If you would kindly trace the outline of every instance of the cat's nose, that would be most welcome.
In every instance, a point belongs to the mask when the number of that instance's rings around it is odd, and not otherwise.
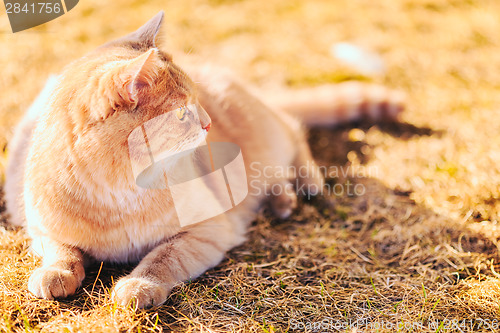
[[[211,121],[210,117],[203,107],[199,104],[196,104],[196,106],[198,114],[202,129],[206,130],[208,132],[211,127]]]
[[[204,127],[201,128],[205,130],[208,132],[210,130],[211,126],[211,122],[210,122]]]

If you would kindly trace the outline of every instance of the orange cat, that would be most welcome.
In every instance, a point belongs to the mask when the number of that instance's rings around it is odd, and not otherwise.
[[[306,184],[310,194],[317,194],[323,186],[323,179],[312,160],[301,124],[293,117],[302,118],[308,125],[327,125],[368,116],[374,119],[395,118],[402,108],[399,95],[380,87],[358,84],[329,86],[272,96],[269,107],[230,76],[210,67],[188,69],[187,74],[172,62],[171,56],[156,47],[155,41],[164,13],[160,13],[135,32],[105,45],[67,66],[57,78],[52,78],[18,127],[10,146],[10,162],[7,170],[6,193],[8,208],[13,224],[25,225],[32,239],[32,249],[43,258],[43,264],[29,278],[29,290],[37,296],[49,299],[69,296],[79,287],[85,275],[84,265],[90,260],[121,262],[137,261],[138,265],[130,274],[119,279],[113,289],[113,297],[119,304],[128,304],[133,298],[138,308],[163,304],[175,283],[194,278],[220,262],[228,250],[244,241],[246,227],[255,217],[259,207],[266,200],[266,187],[276,184],[289,188],[292,180],[286,177],[265,178],[259,167],[286,168],[290,166],[307,166],[311,172],[299,180],[299,184]],[[168,134],[168,140],[178,139],[186,149],[199,146],[205,138],[210,142],[232,142],[240,147],[248,179],[258,180],[244,200],[234,208],[198,223],[180,224],[170,191],[166,188],[145,188],[138,185],[131,167],[131,132],[163,114],[171,114],[168,125],[155,128]],[[284,191],[270,198],[272,209],[281,218],[287,218],[296,206],[296,194],[292,191]],[[199,199],[191,200],[188,192],[183,204],[189,209],[202,205]],[[193,110],[197,110],[198,124],[188,126],[185,119],[193,116]]]

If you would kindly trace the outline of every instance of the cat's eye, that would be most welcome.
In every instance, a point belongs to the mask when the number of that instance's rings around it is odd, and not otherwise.
[[[183,121],[185,119],[187,111],[187,108],[185,107],[180,107],[180,108],[176,110],[176,115],[179,120]]]

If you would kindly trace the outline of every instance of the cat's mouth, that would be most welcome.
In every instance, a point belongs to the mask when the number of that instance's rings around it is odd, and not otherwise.
[[[185,174],[196,174],[201,171],[194,171],[199,167],[205,170],[207,165],[199,165],[199,160],[198,151],[207,145],[205,140],[208,130],[200,129],[197,135],[190,138],[167,150],[155,152],[151,151],[151,164],[136,176],[136,184],[145,188],[166,188],[170,184],[179,181],[179,175],[182,179],[186,178]]]
[[[205,140],[208,133],[208,130],[202,129],[197,132],[197,135],[188,138],[178,143],[171,148],[163,149],[158,149],[155,151],[150,151],[156,161],[162,160],[176,156],[182,156],[182,154],[187,152],[200,146],[206,144]]]
[[[202,125],[202,128],[207,134],[210,129],[211,127],[211,122],[209,122],[204,128]]]

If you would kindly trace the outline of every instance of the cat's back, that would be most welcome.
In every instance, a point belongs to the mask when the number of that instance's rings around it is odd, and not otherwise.
[[[7,211],[10,216],[10,222],[14,225],[21,226],[25,224],[24,201],[23,191],[24,183],[24,176],[26,161],[31,144],[34,129],[38,118],[49,102],[57,83],[57,76],[51,76],[38,96],[16,127],[12,138],[9,142],[8,149],[9,158],[6,170],[5,192],[7,208]]]
[[[299,121],[278,109],[271,108],[263,102],[257,89],[245,82],[241,81],[229,70],[212,64],[184,63],[183,68],[197,85],[199,102],[211,117],[212,125],[208,139],[214,142],[221,141],[230,141],[239,145],[247,158],[246,163],[258,161],[267,165],[289,165],[295,153],[295,141],[302,137],[303,132]]]

